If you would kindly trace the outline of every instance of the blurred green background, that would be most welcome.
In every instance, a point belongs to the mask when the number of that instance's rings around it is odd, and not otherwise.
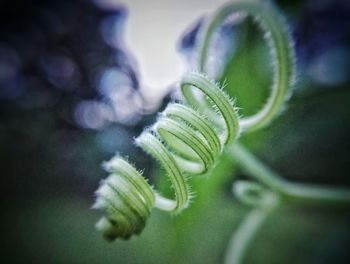
[[[127,22],[127,8],[119,6],[106,10],[89,1],[17,1],[1,1],[0,50],[0,149],[1,194],[2,258],[4,263],[222,263],[230,236],[250,209],[237,201],[231,192],[232,182],[236,179],[249,177],[224,155],[212,174],[190,180],[195,197],[190,207],[180,215],[172,217],[159,211],[154,210],[142,234],[127,241],[105,242],[93,226],[101,214],[90,209],[98,183],[107,175],[101,168],[102,161],[107,160],[116,152],[129,156],[155,184],[166,192],[167,183],[157,165],[133,145],[132,138],[154,122],[156,115],[171,99],[171,94],[163,98],[159,108],[145,112],[147,104],[140,89],[140,80],[134,58],[120,42],[109,42],[112,37],[117,40],[123,37],[119,32],[108,32],[111,21],[117,28]],[[288,18],[295,41],[299,75],[297,85],[285,111],[268,128],[242,136],[240,140],[261,159],[288,179],[295,181],[350,187],[348,167],[350,163],[350,4],[346,1],[276,1]],[[246,259],[246,263],[350,263],[350,208],[286,206],[271,214],[253,242]],[[236,97],[242,114],[253,114],[266,99],[271,81],[271,72],[268,51],[256,26],[249,20],[238,25],[226,23],[218,37],[232,50],[222,70],[222,81],[226,80],[228,93]],[[179,50],[189,58],[195,50],[195,37],[201,24],[195,17],[194,22],[180,39]]]

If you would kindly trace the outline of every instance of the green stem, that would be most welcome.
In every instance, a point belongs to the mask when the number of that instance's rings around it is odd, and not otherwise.
[[[231,155],[230,155],[233,160],[253,177],[274,191],[280,194],[282,198],[287,200],[301,202],[305,203],[350,205],[350,190],[348,189],[336,188],[298,183],[292,183],[285,180],[278,174],[269,168],[259,160],[239,143],[235,143],[230,145],[227,149]]]
[[[271,94],[269,99],[259,112],[253,116],[245,117],[240,120],[240,125],[243,130],[250,132],[268,125],[277,114],[281,112],[281,109],[285,101],[290,96],[289,88],[293,85],[295,77],[295,57],[293,47],[293,41],[283,17],[275,6],[268,1],[258,0],[236,0],[223,5],[206,23],[202,31],[199,49],[199,60],[198,64],[200,72],[206,72],[206,66],[209,55],[209,49],[212,38],[215,31],[230,14],[240,12],[247,14],[253,17],[262,31],[269,48],[270,52],[273,69],[273,84],[271,88]]]
[[[275,207],[263,208],[258,208],[254,209],[246,216],[242,222],[241,226],[233,234],[228,245],[224,263],[227,264],[241,264],[251,243],[254,238],[267,218],[276,206]]]

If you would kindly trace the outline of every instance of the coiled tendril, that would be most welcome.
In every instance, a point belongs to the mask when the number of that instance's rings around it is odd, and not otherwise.
[[[227,94],[214,83],[199,73],[190,73],[179,83],[185,99],[189,89],[196,88],[202,92],[214,106],[216,114],[222,118],[224,126],[219,128],[210,120],[195,110],[194,106],[176,103],[169,104],[152,127],[146,130],[135,140],[136,144],[160,163],[170,180],[175,194],[175,200],[166,198],[155,192],[138,171],[121,157],[114,157],[104,166],[110,174],[108,178],[104,180],[96,193],[97,197],[94,208],[106,210],[108,216],[101,219],[96,226],[101,230],[106,238],[112,240],[118,237],[129,238],[133,233],[138,234],[143,228],[152,208],[155,207],[162,210],[178,213],[188,206],[191,196],[190,188],[187,182],[187,175],[195,175],[207,173],[213,166],[223,148],[239,136],[239,127],[238,116],[232,100]]]
[[[185,102],[169,104],[152,127],[147,129],[135,140],[136,144],[160,163],[170,180],[174,193],[174,199],[163,197],[150,186],[140,172],[124,159],[118,156],[114,157],[104,165],[110,174],[101,184],[96,193],[96,200],[94,208],[103,210],[108,214],[97,223],[97,228],[103,232],[106,239],[113,240],[119,237],[124,239],[128,238],[133,234],[137,234],[143,229],[153,207],[169,212],[178,213],[188,206],[191,196],[190,188],[187,182],[187,176],[207,173],[212,168],[223,149],[240,135],[240,126],[247,130],[255,129],[264,125],[278,112],[286,96],[287,89],[291,84],[293,77],[293,56],[290,44],[290,38],[284,23],[275,8],[266,2],[252,1],[236,1],[225,6],[218,11],[207,24],[202,39],[200,48],[201,56],[199,63],[200,70],[204,71],[209,41],[215,28],[232,12],[243,11],[248,13],[258,20],[271,50],[274,63],[274,69],[275,83],[272,89],[272,95],[261,112],[252,117],[240,120],[234,105],[234,100],[229,97],[223,89],[203,75],[198,73],[191,73],[185,76],[180,82],[180,86]],[[197,96],[198,92],[204,96]],[[192,91],[197,90],[197,95]]]

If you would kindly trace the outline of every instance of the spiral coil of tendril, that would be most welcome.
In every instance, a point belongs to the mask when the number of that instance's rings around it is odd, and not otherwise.
[[[199,65],[200,70],[204,71],[208,50],[209,41],[216,27],[232,12],[243,11],[255,18],[265,34],[265,38],[272,52],[274,75],[274,82],[270,99],[259,113],[251,117],[240,119],[234,105],[234,100],[230,98],[222,88],[200,73],[191,73],[185,76],[180,82],[180,87],[186,103],[173,103],[169,104],[152,127],[145,130],[135,141],[137,145],[160,163],[170,180],[175,196],[174,200],[161,196],[131,164],[120,156],[115,156],[105,164],[105,169],[111,174],[101,184],[96,193],[96,201],[93,207],[102,210],[107,213],[97,224],[97,228],[103,232],[105,238],[113,240],[119,237],[125,239],[142,231],[153,207],[169,212],[178,213],[188,206],[191,196],[190,188],[187,182],[188,175],[197,175],[207,173],[213,166],[226,145],[237,139],[242,129],[247,131],[259,128],[267,124],[271,118],[277,114],[287,96],[287,89],[293,81],[294,72],[293,55],[289,34],[281,17],[275,8],[267,2],[263,1],[246,0],[230,3],[220,9],[208,22],[205,28],[200,49],[201,55]],[[198,90],[196,95],[192,90]]]
[[[109,216],[101,219],[97,226],[103,230],[106,238],[112,239],[118,237],[127,238],[132,234],[141,232],[153,206],[160,209],[177,213],[187,207],[190,199],[190,191],[186,179],[186,175],[204,174],[211,169],[222,149],[239,135],[238,115],[231,99],[228,95],[215,84],[202,75],[192,72],[181,81],[180,86],[185,96],[187,90],[196,87],[216,106],[217,114],[221,116],[225,127],[221,133],[210,120],[192,108],[183,104],[173,103],[168,105],[166,109],[160,115],[157,122],[150,128],[146,130],[135,140],[137,145],[159,162],[166,172],[172,184],[175,194],[175,201],[156,194],[139,172],[121,157],[115,157],[106,164],[106,168],[111,174],[102,184],[97,191],[97,200],[93,207],[106,210]]]

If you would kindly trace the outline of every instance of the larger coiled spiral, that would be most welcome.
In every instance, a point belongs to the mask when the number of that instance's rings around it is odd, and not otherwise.
[[[176,103],[172,103],[160,114],[156,123],[141,134],[135,141],[137,145],[159,162],[166,172],[176,195],[174,200],[166,198],[155,192],[138,171],[121,157],[115,157],[104,165],[111,175],[103,181],[97,192],[97,197],[94,207],[105,210],[108,215],[100,220],[97,227],[103,231],[106,238],[112,240],[118,237],[127,238],[131,235],[139,233],[143,228],[152,208],[153,207],[177,213],[187,207],[190,199],[190,189],[187,183],[187,175],[203,174],[212,168],[218,156],[222,151],[224,146],[239,136],[239,118],[232,100],[227,94],[214,83],[199,73],[190,73],[179,83],[185,97],[189,89],[197,88],[204,94],[222,120],[224,127],[219,127],[212,121],[188,105]]]
[[[274,73],[274,84],[272,88],[271,97],[261,111],[252,117],[240,119],[235,107],[234,102],[219,85],[211,81],[203,75],[198,73],[190,73],[179,82],[185,103],[172,103],[160,114],[156,123],[151,127],[145,130],[135,141],[137,145],[159,162],[166,172],[175,194],[173,199],[166,198],[157,193],[147,182],[140,172],[122,157],[116,156],[104,165],[110,174],[102,183],[96,192],[96,201],[93,208],[104,210],[107,214],[97,223],[97,227],[109,241],[119,237],[124,239],[128,238],[133,234],[137,234],[143,229],[153,207],[169,212],[178,213],[188,206],[191,196],[190,188],[187,182],[187,176],[192,175],[204,174],[212,168],[224,147],[237,138],[242,130],[251,130],[259,128],[267,124],[278,112],[286,98],[288,88],[293,81],[294,72],[293,55],[290,37],[284,23],[276,9],[266,1],[247,0],[230,3],[220,9],[207,23],[202,34],[202,41],[200,47],[201,54],[199,64],[200,71],[204,71],[208,50],[209,41],[215,28],[232,12],[243,11],[255,18],[265,34],[266,39],[272,53]]]

